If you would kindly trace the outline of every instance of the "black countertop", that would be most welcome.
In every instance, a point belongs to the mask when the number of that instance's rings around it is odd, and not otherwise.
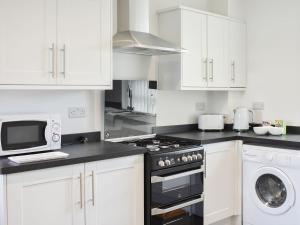
[[[127,156],[143,154],[147,152],[146,148],[135,147],[124,144],[103,141],[97,142],[71,145],[62,147],[61,151],[69,154],[70,156],[65,159],[61,159],[37,162],[25,164],[17,164],[10,161],[5,157],[0,158],[0,174],[8,174],[21,172],[42,169],[88,162],[102,160]],[[189,131],[185,132],[164,134],[164,136],[176,137],[181,138],[199,141],[202,145],[234,140],[241,140],[246,144],[252,144],[266,146],[279,147],[291,149],[300,150],[300,135],[292,135],[292,134],[281,136],[257,136],[252,132],[242,133],[223,131],[225,132],[203,132],[195,130],[196,131]]]
[[[246,144],[254,144],[259,145],[279,147],[300,149],[300,135],[292,134],[285,135],[281,136],[270,136],[272,135],[264,136],[259,136],[255,134],[255,133],[251,131],[243,133],[232,132],[228,131],[220,132],[210,132],[192,131],[188,131],[190,132],[175,133],[163,134],[167,136],[189,139],[201,141],[202,145],[227,141],[236,140],[242,140]]]
[[[0,174],[8,174],[21,172],[35,170],[68,165],[88,162],[127,156],[143,154],[147,151],[145,148],[135,147],[129,146],[124,144],[101,141],[102,142],[97,142],[82,144],[78,144],[66,146],[62,147],[61,151],[69,154],[69,157],[65,159],[60,159],[45,161],[31,163],[25,164],[17,164],[10,161],[5,157],[0,158]]]

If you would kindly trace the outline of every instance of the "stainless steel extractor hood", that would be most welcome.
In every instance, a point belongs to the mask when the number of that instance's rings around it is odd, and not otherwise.
[[[149,33],[149,0],[118,0],[118,5],[117,9],[118,13],[118,33],[114,35],[113,42],[114,51],[131,54],[150,55],[157,55],[178,54],[184,52],[185,50],[175,44],[169,42]]]

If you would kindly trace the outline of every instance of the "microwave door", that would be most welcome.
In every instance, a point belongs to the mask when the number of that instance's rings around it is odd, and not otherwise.
[[[46,121],[35,121],[15,121],[3,122],[1,128],[1,141],[2,151],[13,151],[29,149],[33,149],[44,146],[47,146],[49,138],[45,136],[46,131],[48,122]]]

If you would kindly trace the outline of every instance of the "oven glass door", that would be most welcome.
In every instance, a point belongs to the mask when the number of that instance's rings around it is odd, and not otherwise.
[[[201,195],[203,191],[203,167],[195,168],[191,170],[158,176],[151,176],[151,188],[152,192],[151,205],[153,207],[159,207],[172,204],[179,201],[182,201],[197,195]]]
[[[180,204],[165,208],[156,208],[152,209],[151,214],[152,214],[151,219],[151,225],[203,225],[203,198],[201,197],[202,198],[197,198]]]
[[[2,151],[16,150],[20,150],[38,147],[47,145],[47,141],[45,135],[47,125],[47,121],[11,121],[9,122],[3,122],[1,129],[1,139]]]

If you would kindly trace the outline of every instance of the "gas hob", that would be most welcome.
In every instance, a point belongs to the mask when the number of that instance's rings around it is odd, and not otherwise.
[[[148,149],[149,153],[153,154],[163,152],[170,152],[193,148],[199,146],[201,146],[200,143],[188,140],[183,139],[164,136],[156,136],[152,138],[141,139],[137,139],[128,141],[121,142],[133,146],[144,147]]]

